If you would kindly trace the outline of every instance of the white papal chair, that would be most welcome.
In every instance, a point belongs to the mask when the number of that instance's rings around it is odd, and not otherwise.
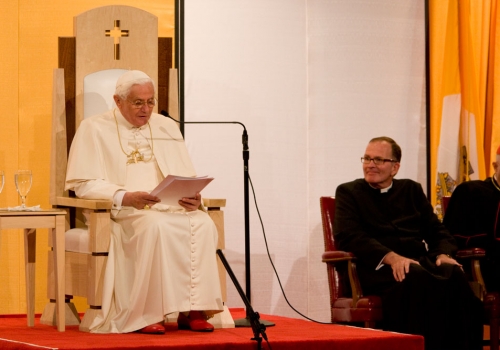
[[[117,78],[128,69],[142,70],[157,82],[158,110],[168,110],[174,118],[178,113],[177,74],[172,67],[172,38],[158,38],[157,17],[145,11],[130,6],[106,6],[87,11],[74,18],[74,37],[59,38],[59,68],[54,70],[53,99],[50,202],[53,207],[64,208],[68,211],[67,222],[65,263],[66,325],[78,325],[81,331],[87,331],[101,308],[103,280],[110,240],[110,216],[111,202],[104,200],[87,200],[76,198],[64,188],[68,152],[76,129],[84,118],[109,110],[114,107],[113,95]],[[41,324],[55,324],[55,288],[52,254],[49,254],[48,295],[50,300],[41,317]],[[216,225],[219,232],[219,248],[223,248],[224,236],[223,213],[220,208],[225,206],[225,200],[204,199],[204,203]],[[225,311],[211,320],[215,327],[234,327],[234,323],[226,307]],[[81,296],[87,299],[88,308],[81,321],[71,300],[74,296]],[[219,271],[224,302],[226,299],[226,275],[223,266],[219,263]]]

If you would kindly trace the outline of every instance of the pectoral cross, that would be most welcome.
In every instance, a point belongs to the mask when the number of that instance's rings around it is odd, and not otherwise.
[[[128,37],[129,35],[129,31],[127,30],[121,30],[120,27],[120,21],[115,19],[114,24],[114,28],[111,30],[106,30],[105,33],[106,36],[115,38],[114,39],[114,60],[120,60],[120,38],[123,37]]]
[[[144,156],[137,150],[134,151],[128,155],[129,160],[128,158],[127,164],[137,163],[140,161],[144,161]]]

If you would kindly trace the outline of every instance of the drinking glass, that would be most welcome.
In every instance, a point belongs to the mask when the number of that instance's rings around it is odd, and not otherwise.
[[[4,173],[1,169],[0,171],[0,193],[2,192],[4,185],[5,180],[4,175]]]
[[[15,183],[17,191],[19,194],[21,198],[21,208],[25,208],[26,197],[30,190],[32,185],[32,174],[31,170],[18,170],[15,174]]]

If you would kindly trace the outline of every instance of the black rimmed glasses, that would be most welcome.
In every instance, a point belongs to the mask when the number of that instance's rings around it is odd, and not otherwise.
[[[145,105],[146,105],[150,108],[154,108],[157,100],[154,97],[153,99],[143,100],[138,99],[133,101],[127,100],[126,101],[130,103],[134,109],[140,109]]]
[[[391,159],[382,158],[378,157],[373,158],[367,157],[361,157],[361,162],[364,164],[370,164],[370,163],[372,160],[375,165],[381,165],[385,163],[385,162],[389,162],[393,163],[397,162],[397,160]]]

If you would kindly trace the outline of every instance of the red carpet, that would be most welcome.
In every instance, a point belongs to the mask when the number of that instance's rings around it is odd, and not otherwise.
[[[166,335],[145,335],[136,333],[124,334],[94,334],[79,332],[77,326],[66,327],[66,332],[58,332],[56,328],[40,324],[36,318],[34,328],[27,328],[25,317],[1,317],[0,322],[0,349],[32,350],[47,349],[166,349],[170,350],[207,349],[257,349],[257,342],[251,339],[253,335],[251,328],[216,329],[213,333],[199,333],[183,330],[177,330],[176,323],[168,323]],[[394,350],[398,349],[413,350],[420,350],[424,349],[423,337],[336,325],[323,325],[301,320],[268,315],[261,315],[262,319],[274,322],[275,326],[266,328],[266,333],[271,347],[263,340],[261,349],[281,350],[310,349],[321,350],[325,349],[346,350]],[[234,319],[246,317],[243,309],[231,310]]]

